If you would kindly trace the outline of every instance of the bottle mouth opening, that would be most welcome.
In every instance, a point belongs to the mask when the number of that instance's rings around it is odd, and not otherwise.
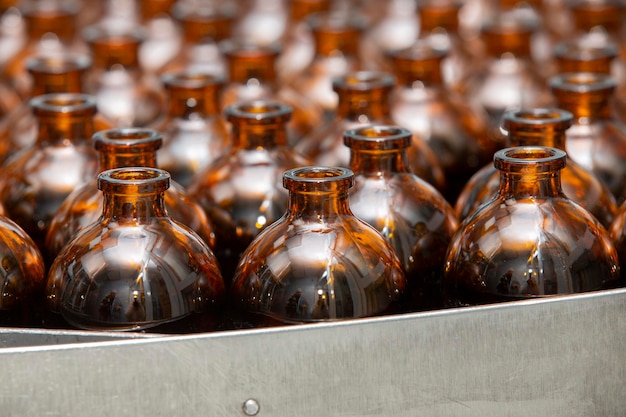
[[[505,148],[498,151],[494,154],[494,165],[497,169],[509,172],[532,172],[537,173],[554,171],[565,167],[566,161],[566,154],[564,150],[549,147],[537,146],[524,146],[520,147]]]
[[[571,126],[574,118],[573,114],[568,111],[555,108],[535,108],[533,109],[526,109],[514,111],[509,111],[504,114],[502,118],[502,129],[505,133],[513,131],[518,132],[536,132],[540,133],[554,131],[564,131]]]
[[[371,150],[390,150],[407,148],[411,145],[412,133],[407,129],[399,126],[381,125],[375,125],[373,126],[365,126],[347,130],[344,134],[344,144],[349,147],[354,149]]]
[[[123,168],[117,168],[101,172],[98,176],[98,188],[104,192],[112,192],[118,194],[145,194],[162,192],[169,188],[170,182],[170,174],[166,171],[155,168],[135,167],[127,167]]]
[[[333,81],[333,86],[334,90],[349,90],[364,91],[379,88],[391,88],[395,85],[396,79],[392,74],[386,72],[374,71],[355,71],[338,78]]]
[[[241,102],[230,105],[225,111],[228,121],[232,122],[238,119],[245,119],[250,122],[250,121],[262,123],[267,122],[273,122],[277,119],[286,121],[291,117],[292,111],[291,107],[283,103],[263,100],[255,100],[257,101]]]
[[[127,151],[138,153],[148,150],[156,150],[160,148],[162,144],[162,137],[160,133],[153,129],[141,128],[116,128],[100,131],[95,133],[92,139],[96,150],[101,150],[105,148],[122,148]]]
[[[87,94],[69,93],[55,93],[36,96],[30,100],[30,104],[36,114],[55,113],[84,113],[95,114],[97,109],[95,97]]]
[[[563,73],[552,77],[549,81],[550,88],[554,90],[564,90],[562,91],[581,93],[616,89],[616,82],[612,76],[608,74],[585,72],[573,72],[571,73]]]
[[[310,192],[337,191],[339,187],[344,186],[346,189],[352,186],[354,182],[354,174],[352,170],[342,167],[309,166],[305,167],[300,167],[288,170],[283,175],[283,186],[291,191]]]
[[[43,56],[33,57],[27,60],[25,65],[28,71],[32,73],[51,74],[61,74],[76,71],[85,71],[91,66],[92,62],[89,56],[77,54],[64,54],[66,55],[54,56]]]
[[[195,72],[182,71],[182,72],[169,73],[162,76],[162,82],[166,87],[173,88],[196,89],[200,89],[205,87],[218,86],[222,85],[225,82],[223,78],[214,74]]]
[[[603,39],[601,43],[597,42],[590,38],[588,39],[583,38],[574,40],[561,42],[554,47],[553,55],[557,58],[584,61],[603,59],[615,59],[619,54],[617,46],[612,43],[608,43]]]

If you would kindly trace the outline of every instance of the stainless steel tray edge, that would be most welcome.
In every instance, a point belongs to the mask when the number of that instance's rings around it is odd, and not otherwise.
[[[0,416],[247,416],[499,416],[626,416],[626,290],[614,290],[568,297],[333,323],[170,337],[133,337],[109,335],[93,340],[89,334],[55,345],[46,344],[0,348],[0,373],[3,383],[0,392]]]

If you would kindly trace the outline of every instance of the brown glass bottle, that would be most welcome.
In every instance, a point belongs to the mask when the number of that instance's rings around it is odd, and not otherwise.
[[[45,269],[41,253],[32,240],[17,224],[5,216],[0,215],[0,265],[0,289],[0,327],[28,327],[37,325],[37,318],[42,312],[40,307],[45,283]]]
[[[321,124],[323,116],[322,108],[294,89],[288,86],[279,84],[275,68],[280,49],[277,44],[260,46],[241,39],[230,39],[221,43],[221,49],[226,59],[228,71],[227,81],[221,95],[220,105],[223,110],[234,103],[255,100],[272,100],[282,102],[292,107],[292,116],[289,126],[289,135],[288,142],[292,145],[296,143],[305,135]]]
[[[67,195],[77,187],[93,178],[97,173],[97,156],[91,146],[89,141],[93,132],[93,118],[96,112],[96,103],[94,97],[84,94],[58,93],[34,97],[30,102],[38,124],[37,141],[34,146],[20,153],[5,163],[0,178],[1,185],[0,198],[5,208],[6,215],[20,225],[34,241],[40,250],[44,253],[44,240],[53,217]]]
[[[130,167],[140,167],[153,168],[157,167],[157,153],[162,143],[161,135],[155,130],[143,128],[127,128],[125,129],[112,129],[95,133],[92,139],[93,144],[99,155],[99,172],[117,168]],[[95,178],[72,191],[63,202],[52,219],[46,238],[46,256],[53,261],[66,244],[83,229],[98,220],[102,213],[103,201],[102,193],[98,189],[97,179]],[[213,230],[203,210],[187,193],[184,187],[170,179],[170,186],[164,192],[164,205],[169,215],[173,220],[185,225],[197,233],[212,249],[215,244]]]
[[[566,150],[566,133],[573,121],[573,116],[570,112],[553,108],[537,108],[533,109],[508,112],[503,116],[502,127],[507,134],[508,145],[512,147],[523,146],[544,146]],[[599,179],[590,171],[580,165],[569,157],[565,166],[560,172],[562,192],[570,199],[589,211],[593,215],[606,227],[610,225],[617,211],[617,203],[611,191],[604,182]],[[456,212],[460,219],[466,218],[481,206],[491,200],[498,193],[500,181],[500,174],[493,164],[489,164],[476,173],[470,180],[456,203]]]
[[[21,49],[3,68],[3,74],[24,100],[28,100],[32,95],[28,74],[25,64],[27,59],[40,56],[53,57],[70,53],[87,53],[87,49],[77,33],[76,28],[76,21],[79,10],[79,3],[72,0],[51,0],[47,1],[27,0],[19,3],[20,11],[24,19],[27,35],[26,43]]]
[[[220,77],[204,73],[188,72],[176,72],[165,74],[161,79],[167,94],[167,114],[150,127],[161,133],[163,137],[163,146],[159,154],[159,167],[169,172],[173,180],[185,187],[189,185],[192,177],[203,169],[218,157],[226,152],[229,145],[227,130],[219,107],[219,95],[224,83]]]
[[[445,51],[446,55],[442,62],[442,77],[446,85],[454,90],[459,89],[458,84],[470,74],[475,66],[475,57],[480,56],[478,52],[472,53],[469,49],[469,42],[461,38],[459,31],[459,14],[463,5],[461,1],[445,1],[429,0],[423,2],[417,10],[420,24],[419,38],[427,41],[436,49]]]
[[[138,9],[139,19],[145,31],[145,38],[140,47],[139,56],[141,67],[147,72],[153,74],[160,74],[163,69],[179,52],[183,44],[183,38],[182,31],[178,22],[174,19],[173,10],[178,0],[139,0]]]
[[[439,191],[411,172],[408,166],[407,151],[411,144],[411,131],[401,127],[377,125],[352,129],[345,132],[344,140],[351,152],[350,167],[355,176],[354,185],[350,191],[349,200],[351,209],[354,214],[378,230],[393,247],[400,259],[407,281],[407,293],[406,308],[410,310],[430,310],[442,307],[441,282],[446,251],[450,240],[458,225],[454,210]]]
[[[235,11],[218,3],[208,2],[183,2],[177,1],[172,10],[172,15],[182,29],[183,39],[179,52],[162,68],[162,73],[169,72],[188,71],[206,73],[222,77],[226,76],[225,60],[219,48],[219,42],[231,37],[235,16]]]
[[[609,288],[618,283],[619,271],[617,254],[606,230],[589,212],[567,198],[561,190],[560,172],[567,162],[564,150],[545,147],[515,147],[499,150],[494,157],[494,164],[500,172],[500,187],[497,196],[461,223],[449,246],[443,278],[446,304],[450,306],[462,306],[585,292]]]
[[[286,30],[280,42],[282,45],[282,51],[276,62],[276,69],[280,82],[285,85],[289,85],[295,76],[305,70],[311,63],[314,57],[315,49],[315,44],[311,28],[307,21],[311,16],[317,13],[326,13],[330,11],[331,7],[331,0],[288,0],[289,16]]]
[[[487,136],[488,116],[482,108],[469,105],[465,99],[445,84],[443,79],[442,66],[447,53],[443,50],[435,49],[428,40],[418,40],[411,47],[388,54],[398,82],[392,93],[390,101],[390,111],[392,120],[398,125],[408,128],[416,139],[425,141],[432,150],[444,172],[446,187],[442,192],[450,203],[454,204],[461,190],[469,178],[492,157],[494,150],[490,148],[490,143],[485,140]]]
[[[212,330],[218,323],[219,305],[223,298],[225,289],[215,257],[207,245],[187,227],[171,220],[164,205],[164,193],[169,185],[169,173],[155,168],[132,167],[104,171],[98,175],[98,185],[104,196],[103,212],[98,221],[87,228],[66,246],[56,259],[48,274],[46,291],[47,305],[51,312],[58,313],[72,326],[85,329],[114,330],[141,330],[182,333]]]
[[[258,233],[276,220],[283,214],[287,204],[287,192],[280,184],[281,175],[288,169],[309,164],[309,161],[296,153],[287,145],[287,124],[291,115],[291,108],[281,103],[266,101],[255,101],[233,104],[226,109],[225,114],[231,126],[231,147],[228,153],[217,159],[193,178],[188,188],[190,194],[204,209],[214,227],[216,239],[215,253],[218,259],[225,281],[230,283],[236,265],[242,253]]]
[[[611,99],[615,90],[615,83],[610,75],[595,73],[568,73],[558,75],[550,79],[549,84],[557,106],[572,113],[574,117],[574,123],[566,133],[566,149],[569,157],[590,171],[607,184],[620,205],[626,198],[626,130],[623,126],[615,117],[611,110]]]
[[[53,57],[40,56],[30,58],[25,62],[26,68],[32,79],[32,85],[29,89],[32,93],[32,97],[46,94],[63,93],[79,93],[83,92],[85,74],[92,62],[87,55],[66,54]],[[29,100],[24,100],[9,113],[0,126],[0,160],[5,160],[20,151],[33,146],[37,138],[37,122],[30,105]]]
[[[501,117],[506,111],[526,108],[543,107],[550,105],[552,100],[544,79],[538,71],[531,58],[531,37],[536,30],[536,25],[514,13],[499,13],[482,28],[481,37],[485,45],[486,56],[475,69],[460,85],[460,91],[469,103],[483,107],[490,116],[488,139],[493,144],[492,149],[496,150],[505,147],[506,139],[499,129]]]
[[[395,84],[395,77],[389,73],[377,71],[356,71],[337,78],[333,82],[333,88],[338,97],[338,104],[335,117],[330,123],[321,126],[312,132],[295,145],[295,149],[321,166],[338,166],[349,167],[350,150],[343,144],[343,134],[346,130],[360,126],[376,124],[393,124],[390,112],[390,97]],[[425,142],[417,137],[413,137],[413,147],[409,151],[409,164],[414,173],[433,185],[438,189],[443,190],[445,185],[445,176],[436,156]]]
[[[363,22],[357,18],[347,18],[344,14],[335,12],[317,13],[309,17],[308,22],[311,28],[315,46],[313,60],[307,68],[293,79],[291,85],[303,95],[309,98],[324,110],[324,120],[332,120],[338,105],[338,99],[333,87],[333,80],[338,77],[344,76],[348,73],[362,68],[359,52],[360,37],[364,29]]]
[[[349,169],[328,167],[303,167],[286,171],[283,178],[284,187],[289,190],[289,202],[283,217],[261,233],[246,250],[238,267],[232,288],[234,308],[249,315],[253,326],[328,321],[372,316],[397,312],[399,299],[406,285],[400,261],[387,241],[374,229],[350,211],[348,191],[353,183],[353,174]]]
[[[101,25],[93,25],[83,30],[83,37],[91,49],[93,64],[87,76],[85,91],[97,98],[98,111],[115,127],[144,127],[155,121],[164,111],[164,95],[157,80],[149,79],[139,65],[139,49],[145,36],[139,31],[127,28]]]

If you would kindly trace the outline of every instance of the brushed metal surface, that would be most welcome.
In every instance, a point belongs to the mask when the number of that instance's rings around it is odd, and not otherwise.
[[[58,330],[50,330],[19,328],[6,328],[0,327],[0,348],[55,345],[73,343],[93,342],[111,340],[156,337],[156,335],[137,333],[92,332],[86,331]]]
[[[336,323],[185,336],[77,343],[60,345],[0,348],[0,368],[4,386],[0,392],[0,414],[11,416],[243,416],[247,415],[268,416],[486,416],[626,416],[626,290],[615,290],[569,297]]]

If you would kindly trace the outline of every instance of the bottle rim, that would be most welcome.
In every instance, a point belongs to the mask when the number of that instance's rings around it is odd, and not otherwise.
[[[354,174],[352,170],[348,168],[336,166],[306,166],[302,167],[293,168],[284,172],[283,177],[283,186],[290,191],[299,192],[335,192],[343,186],[347,189],[354,185]]]
[[[529,172],[532,170],[533,173],[551,172],[564,168],[566,164],[566,152],[560,149],[543,146],[521,146],[505,148],[497,151],[494,155],[494,166],[499,170],[513,173],[520,172]]]
[[[233,123],[239,120],[244,120],[248,123],[261,124],[274,123],[278,121],[287,121],[291,118],[292,112],[292,107],[282,102],[269,100],[254,100],[238,102],[230,105],[225,109],[225,114],[228,121]]]
[[[505,135],[513,131],[519,133],[541,133],[557,131],[565,131],[572,125],[574,118],[572,112],[557,108],[533,108],[529,109],[513,110],[503,113],[501,124],[501,129]]]
[[[381,71],[353,71],[336,78],[332,82],[334,91],[342,90],[353,91],[368,91],[374,89],[389,89],[393,88],[396,82],[396,77],[389,72]]]
[[[209,87],[218,86],[222,86],[225,82],[224,77],[206,72],[184,70],[182,71],[177,71],[166,73],[161,77],[162,84],[167,88],[176,88],[193,90],[197,90]]]
[[[608,74],[589,72],[571,72],[569,73],[561,73],[550,78],[548,84],[553,91],[563,91],[573,93],[585,93],[605,91],[611,91],[615,89],[617,84],[613,76]]]
[[[148,150],[158,150],[162,145],[162,135],[154,129],[142,127],[131,127],[129,128],[115,128],[99,131],[93,134],[92,139],[95,150],[101,150],[107,148],[112,148],[118,150],[123,150],[130,153],[142,153]]]
[[[86,71],[92,64],[92,60],[88,55],[72,53],[52,56],[38,56],[32,57],[26,60],[25,65],[28,71],[32,74],[62,74],[74,71]]]
[[[77,93],[53,93],[36,96],[30,99],[29,103],[34,113],[40,115],[49,113],[56,114],[60,113],[69,114],[78,113],[95,114],[97,110],[97,105],[95,97],[89,94]]]
[[[362,126],[345,131],[343,137],[345,145],[353,149],[362,150],[394,150],[407,148],[411,145],[412,133],[407,129],[399,126],[389,125],[372,125],[368,126]]]
[[[155,194],[163,192],[169,188],[171,179],[169,172],[157,168],[141,167],[123,167],[106,170],[98,174],[98,188],[105,193],[110,192],[118,194]]]

